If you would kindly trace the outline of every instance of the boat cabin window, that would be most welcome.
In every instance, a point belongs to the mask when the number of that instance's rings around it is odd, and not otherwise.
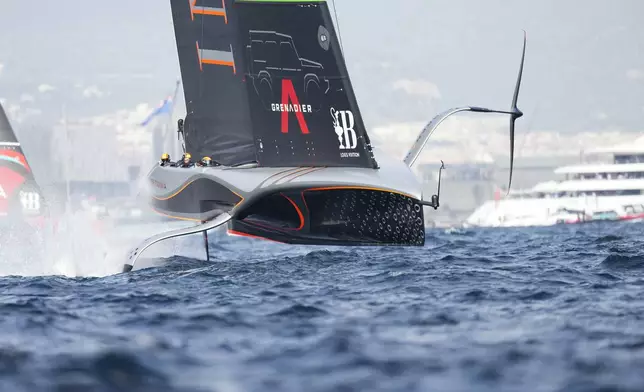
[[[598,211],[594,213],[593,212],[592,217],[596,219],[599,218],[616,219],[618,216],[617,212],[613,211]]]
[[[625,196],[638,195],[642,194],[642,190],[636,190],[628,189],[626,190],[607,190],[587,191],[571,192],[567,192],[566,191],[567,195],[562,197],[572,197],[595,196]]]
[[[627,179],[640,179],[644,178],[644,172],[619,172],[615,173],[584,173],[574,174],[572,177],[573,180],[596,180],[600,179],[604,180]],[[568,174],[566,178],[568,181]]]
[[[615,155],[614,162],[616,164],[642,163],[644,163],[644,154],[629,154],[627,155]]]
[[[506,199],[533,199],[556,198],[581,197],[629,196],[644,194],[644,190],[630,189],[624,190],[607,190],[575,191],[553,192],[537,192],[525,193],[511,194],[506,197]]]
[[[635,213],[643,213],[644,211],[644,206],[640,204],[636,205],[628,205],[624,206],[624,210],[628,213],[632,214]]]

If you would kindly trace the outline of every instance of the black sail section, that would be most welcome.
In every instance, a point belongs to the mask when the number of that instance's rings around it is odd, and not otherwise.
[[[171,0],[187,109],[185,128],[187,151],[198,156],[208,155],[227,166],[255,161],[261,166],[337,166],[377,168],[368,137],[354,94],[328,6],[325,1],[175,0]]]
[[[186,150],[196,158],[208,156],[225,165],[234,165],[257,161],[255,145],[244,78],[242,58],[238,48],[237,18],[231,11],[233,0],[171,0],[172,10],[176,41],[180,64],[187,114],[184,126]]]
[[[326,2],[262,2],[237,0],[234,8],[239,14],[240,38],[246,48],[246,62],[248,78],[248,91],[255,134],[258,142],[258,156],[261,164],[270,166],[314,165],[376,167],[365,128],[353,91],[333,23]]]
[[[7,116],[4,110],[0,104],[0,142],[7,143],[17,143],[17,139],[10,124]]]

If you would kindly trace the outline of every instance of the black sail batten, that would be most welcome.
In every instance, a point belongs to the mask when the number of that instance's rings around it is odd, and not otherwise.
[[[179,0],[171,0],[176,39],[183,81],[187,115],[184,126],[186,150],[196,156],[208,156],[225,165],[236,165],[251,162],[267,167],[314,166],[335,166],[377,168],[363,120],[359,110],[328,6],[325,1]]]

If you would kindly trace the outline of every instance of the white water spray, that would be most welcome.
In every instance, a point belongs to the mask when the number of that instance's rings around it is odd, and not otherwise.
[[[46,227],[37,234],[38,240],[21,238],[13,232],[0,246],[0,276],[16,275],[21,276],[43,276],[54,275],[72,277],[100,277],[120,273],[129,249],[142,241],[148,236],[168,229],[166,223],[157,222],[151,223],[137,223],[115,226],[108,220],[98,220],[89,212],[81,211],[66,214],[58,218],[56,227]],[[158,244],[146,251],[146,257],[154,259],[173,256],[181,252],[180,241],[167,241],[166,243]]]

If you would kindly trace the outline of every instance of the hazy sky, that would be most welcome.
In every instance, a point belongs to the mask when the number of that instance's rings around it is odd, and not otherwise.
[[[561,132],[610,129],[641,130],[644,111],[644,1],[640,0],[443,0],[336,0],[347,63],[366,123],[370,128],[391,123],[428,120],[440,110],[459,105],[486,105],[504,108],[509,106],[518,66],[523,28],[529,33],[524,85],[520,102],[526,116],[522,126]],[[99,115],[122,109],[132,110],[142,101],[154,105],[170,92],[179,73],[169,2],[165,0],[113,0],[98,3],[78,0],[3,0],[0,8],[0,97],[21,107],[41,110],[43,116],[58,114],[62,100],[69,102],[72,115]]]

